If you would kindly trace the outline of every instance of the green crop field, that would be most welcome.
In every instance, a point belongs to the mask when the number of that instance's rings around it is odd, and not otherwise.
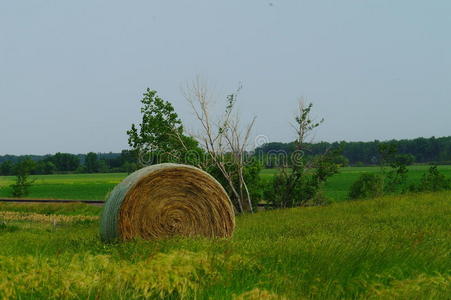
[[[350,188],[353,182],[364,172],[371,173],[380,171],[380,167],[346,167],[339,169],[339,173],[331,177],[326,183],[323,188],[324,193],[331,201],[338,202],[346,200]],[[409,184],[419,181],[424,173],[427,172],[430,166],[422,165],[417,165],[415,166],[409,166],[408,179]],[[273,176],[277,173],[277,169],[266,169],[261,172],[262,179],[267,182]],[[451,165],[443,165],[438,167],[439,171],[449,178],[451,178]]]
[[[103,173],[99,174],[76,174],[54,175],[40,175],[32,176],[35,180],[30,190],[29,198],[69,199],[82,200],[104,200],[106,196],[114,187],[118,183],[128,175],[124,173]],[[11,192],[9,186],[10,184],[14,183],[14,176],[0,176],[0,197],[10,197]]]
[[[361,173],[366,172],[378,172],[380,168],[376,167],[348,167],[340,169],[340,174],[335,175],[324,185],[324,192],[331,200],[340,201],[347,199],[348,192],[353,182],[359,177]],[[408,179],[408,183],[412,183],[420,181],[421,178],[424,173],[427,172],[430,166],[409,166]],[[445,166],[439,166],[438,169],[439,171],[449,178],[451,178],[451,168],[450,164]]]
[[[447,299],[451,293],[451,192],[394,196],[358,201],[348,201],[323,207],[298,208],[261,212],[237,217],[236,231],[232,239],[173,238],[159,241],[135,241],[119,244],[101,244],[98,235],[98,215],[101,208],[79,204],[72,205],[56,204],[50,205],[0,204],[0,299],[132,299],[136,298],[189,299],[339,299]],[[119,179],[111,175],[111,181]]]
[[[105,174],[80,174],[58,175],[41,175],[33,176],[36,180],[31,188],[31,192],[28,198],[72,199],[77,200],[104,200],[107,195],[114,187],[118,183],[128,175],[124,173],[107,173]],[[347,199],[347,194],[351,185],[358,177],[362,172],[375,172],[379,171],[379,167],[348,167],[340,169],[340,173],[335,175],[327,182],[323,188],[325,195],[333,201],[341,201]],[[10,176],[0,176],[0,197],[10,197],[11,192],[8,186],[14,182],[14,177]],[[414,182],[419,180],[424,172],[426,172],[429,166],[409,166],[409,181]],[[265,183],[277,172],[277,169],[266,169],[260,173]],[[451,179],[451,165],[439,166],[439,171]]]

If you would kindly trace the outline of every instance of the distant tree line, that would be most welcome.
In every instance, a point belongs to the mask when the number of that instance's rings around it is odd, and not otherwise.
[[[384,141],[358,142],[346,142],[344,141],[331,143],[325,142],[307,144],[305,154],[307,156],[312,156],[322,153],[330,149],[342,148],[342,156],[339,163],[343,165],[376,165],[380,163],[380,158],[379,148],[381,144],[389,143],[395,145],[399,155],[402,155],[406,164],[417,163],[451,164],[451,136],[437,138],[433,137],[429,138],[422,138]],[[289,155],[295,151],[296,147],[295,142],[286,143],[275,142],[265,144],[255,150],[256,155],[267,156],[266,163],[266,167],[274,167],[278,162],[277,160],[281,153],[286,153]]]
[[[336,163],[343,166],[350,165],[356,166],[363,165],[379,165],[381,159],[379,151],[380,144],[388,143],[396,146],[397,152],[406,165],[413,163],[451,164],[451,136],[436,138],[422,138],[384,141],[360,142],[336,142],[332,143],[324,142],[305,144],[305,157],[312,157],[326,152],[331,149],[342,149],[342,155],[336,157]],[[17,175],[16,164],[26,159],[32,161],[31,168],[31,174],[78,173],[132,172],[138,168],[136,152],[129,150],[124,150],[120,153],[92,153],[82,154],[58,153],[51,155],[26,155],[22,156],[8,155],[0,156],[0,175]],[[261,157],[265,167],[270,168],[281,164],[280,160],[289,156],[296,150],[296,142],[286,143],[274,142],[265,144],[255,150],[254,155]]]
[[[124,150],[120,153],[96,153],[92,152],[84,154],[57,153],[53,155],[43,155],[45,156],[29,155],[18,156],[10,155],[0,156],[0,175],[19,175],[22,164],[26,163],[30,174],[35,175],[41,174],[84,173],[132,172],[137,169],[136,156],[133,151]]]

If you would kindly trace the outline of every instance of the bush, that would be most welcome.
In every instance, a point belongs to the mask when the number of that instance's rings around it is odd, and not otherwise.
[[[306,205],[313,206],[322,206],[327,205],[331,203],[331,201],[322,191],[318,191],[313,197],[313,198],[309,200],[306,204]]]
[[[438,171],[437,166],[431,166],[427,173],[423,174],[420,183],[416,185],[412,185],[410,189],[415,192],[432,191],[438,191],[451,189],[451,179],[448,179],[442,174]]]
[[[349,198],[353,199],[362,198],[372,198],[383,195],[384,190],[384,180],[382,176],[378,174],[368,173],[363,173],[352,185],[349,194]]]
[[[309,169],[305,167],[305,163],[297,164],[293,164],[292,170],[282,169],[280,173],[274,176],[271,183],[267,187],[264,193],[265,199],[276,208],[280,208],[293,207],[313,204],[318,205],[327,203],[326,199],[322,196],[318,195],[323,184],[332,176],[338,172],[339,165],[334,163],[336,156],[340,154],[340,148],[329,151],[328,153],[314,157],[311,162],[314,169]]]
[[[415,156],[411,154],[397,154],[395,157],[395,159],[398,163],[406,166],[411,165],[415,162]]]
[[[303,172],[302,175],[294,174],[295,171],[282,170],[280,173],[274,176],[271,183],[267,187],[264,194],[266,200],[275,208],[282,208],[299,206],[307,204],[305,203],[313,198],[318,190],[318,186],[315,183],[311,175],[306,175]]]
[[[397,166],[396,165],[392,166],[392,170],[386,173],[382,173],[384,181],[384,193],[403,193],[407,191],[407,180],[408,168],[403,164],[401,164]]]
[[[364,173],[359,178],[351,187],[349,198],[353,199],[362,198],[371,198],[387,194],[405,193],[408,189],[406,184],[408,171],[407,166],[413,163],[415,157],[411,155],[397,154],[397,148],[395,144],[391,143],[384,143],[379,145],[378,149],[379,153],[379,157],[380,173],[376,174]],[[387,172],[387,167],[391,168]]]

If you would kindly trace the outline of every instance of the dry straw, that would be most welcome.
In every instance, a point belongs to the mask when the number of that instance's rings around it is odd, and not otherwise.
[[[108,242],[119,240],[129,240],[137,237],[147,239],[154,239],[178,235],[185,236],[230,237],[234,229],[234,212],[231,202],[223,188],[211,175],[197,168],[191,166],[167,163],[147,167],[133,173],[115,187],[105,205],[101,221],[101,237],[103,241]]]

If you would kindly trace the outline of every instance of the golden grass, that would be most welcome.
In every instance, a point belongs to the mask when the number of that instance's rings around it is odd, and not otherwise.
[[[221,274],[215,269],[219,266],[231,269],[241,267],[247,262],[236,256],[226,258],[221,255],[212,256],[205,252],[174,251],[166,254],[160,253],[145,260],[132,263],[127,261],[115,260],[110,255],[76,255],[69,261],[62,264],[60,258],[56,257],[44,258],[28,256],[24,257],[14,257],[0,256],[0,299],[9,299],[26,298],[31,295],[45,295],[48,299],[94,298],[100,294],[104,297],[109,294],[113,298],[132,299],[165,298],[170,296],[179,299],[184,299],[196,293],[204,284],[221,279]]]
[[[73,216],[61,215],[50,215],[34,213],[19,212],[9,211],[0,211],[0,221],[27,221],[41,223],[49,223],[53,224],[58,223],[72,223],[82,221],[94,221],[100,218],[96,216],[89,216],[77,215]]]

